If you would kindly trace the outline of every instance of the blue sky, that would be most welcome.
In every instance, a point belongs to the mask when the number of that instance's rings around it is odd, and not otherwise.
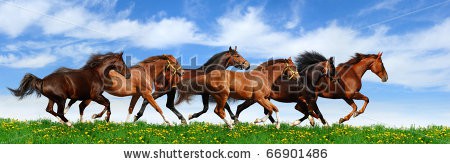
[[[363,88],[361,92],[369,97],[371,101],[363,117],[352,119],[349,124],[382,123],[390,125],[407,125],[450,124],[450,107],[447,103],[450,99],[450,36],[450,1],[438,0],[332,1],[319,0],[315,1],[297,0],[287,1],[221,1],[217,0],[203,1],[192,0],[140,1],[98,1],[94,0],[88,1],[7,1],[0,1],[0,72],[3,76],[0,80],[0,95],[6,99],[1,106],[0,117],[20,117],[19,111],[28,102],[35,108],[28,118],[33,118],[33,114],[40,117],[48,117],[44,110],[46,98],[35,99],[31,97],[21,103],[11,97],[5,87],[16,87],[25,73],[29,72],[42,77],[62,66],[77,68],[85,62],[91,53],[124,50],[125,54],[131,56],[132,64],[151,55],[172,54],[183,59],[183,64],[188,64],[190,58],[196,56],[200,65],[214,54],[225,50],[230,46],[238,46],[238,51],[254,65],[273,57],[278,58],[293,56],[305,50],[315,50],[327,56],[335,56],[338,63],[348,60],[355,52],[368,53],[384,52],[383,59],[390,78],[386,84],[369,71],[365,74]],[[321,100],[319,105],[324,113],[330,117],[330,122],[335,122],[352,109],[341,100]],[[118,106],[126,108],[129,98],[117,98]],[[221,121],[212,112],[205,120]],[[293,104],[289,105],[276,103],[284,108],[292,108]],[[290,109],[286,109],[284,113],[299,115]],[[198,110],[190,109],[182,113],[186,115]],[[252,114],[260,116],[257,106]],[[165,104],[165,99],[158,99],[161,104]],[[289,116],[285,121],[294,121]],[[122,114],[116,121],[122,120]],[[77,115],[74,109],[73,118]],[[357,102],[360,107],[363,102]]]

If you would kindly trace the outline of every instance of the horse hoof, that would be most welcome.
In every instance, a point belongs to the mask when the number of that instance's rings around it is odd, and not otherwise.
[[[68,127],[72,127],[72,123],[68,121],[68,122],[65,123]]]
[[[234,124],[239,124],[240,122],[236,117],[234,120]]]
[[[260,123],[262,121],[260,119],[256,119],[254,122],[256,125],[256,123]]]
[[[92,119],[94,119],[98,118],[98,115],[97,114],[93,114],[92,117]]]
[[[187,125],[187,121],[183,118],[182,120],[181,118],[181,124],[183,125]]]
[[[291,122],[291,126],[296,126],[300,124],[302,122],[298,120],[294,121],[292,124]]]
[[[346,121],[342,118],[339,119],[339,124],[341,124]]]
[[[361,113],[357,111],[357,113],[356,111],[353,115],[354,118],[361,114]]]
[[[277,123],[276,125],[276,129],[280,129],[280,123]]]
[[[313,128],[315,126],[315,122],[313,121],[314,122],[310,122],[310,124]]]
[[[193,119],[193,115],[191,114],[189,114],[188,119],[189,120]]]
[[[234,127],[232,125],[228,125],[228,127],[231,131]]]
[[[168,121],[166,123],[169,125],[167,126],[173,127],[174,125],[174,124]]]

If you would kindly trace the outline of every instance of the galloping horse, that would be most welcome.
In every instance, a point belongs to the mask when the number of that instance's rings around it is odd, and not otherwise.
[[[337,80],[330,80],[325,78],[321,78],[319,82],[321,84],[319,89],[322,92],[317,92],[318,96],[326,98],[335,99],[343,99],[351,106],[353,110],[349,114],[342,118],[340,118],[339,123],[342,123],[349,120],[353,114],[354,118],[355,117],[364,112],[369,102],[369,98],[359,92],[362,86],[361,79],[367,70],[370,70],[380,78],[382,82],[386,82],[388,79],[388,75],[384,66],[383,62],[381,58],[382,52],[377,53],[379,54],[365,54],[357,53],[348,61],[344,63],[339,64],[336,68],[337,73],[335,79]],[[353,99],[360,100],[364,100],[365,102],[362,108],[357,112],[357,107],[353,100]],[[301,108],[301,111],[305,112],[307,109],[303,107],[305,105],[300,103],[298,104]],[[275,121],[272,116],[271,121],[273,122]]]
[[[265,108],[268,109],[268,114],[261,119],[256,119],[255,123],[263,122],[267,120],[268,117],[274,110],[277,116],[277,123],[276,127],[279,128],[280,124],[278,114],[278,108],[269,101],[268,97],[270,96],[272,83],[281,76],[286,76],[290,78],[298,78],[299,76],[295,66],[291,59],[286,59],[270,60],[262,64],[255,69],[249,72],[238,72],[223,70],[214,70],[207,74],[196,77],[187,81],[183,80],[178,88],[180,90],[177,104],[181,103],[182,101],[189,100],[189,97],[194,94],[202,94],[206,92],[211,95],[216,101],[217,105],[214,112],[227,124],[231,130],[234,126],[226,120],[225,116],[224,107],[229,97],[242,100],[252,100],[257,102]]]
[[[233,50],[230,46],[228,51],[224,51],[217,54],[210,58],[205,64],[200,67],[196,69],[184,69],[185,73],[182,78],[184,80],[188,80],[196,77],[197,76],[205,74],[210,72],[214,70],[224,70],[231,66],[241,69],[249,69],[250,63],[240,55],[237,51],[237,47]],[[187,123],[184,117],[179,113],[175,107],[174,103],[176,91],[175,87],[161,91],[157,91],[151,95],[156,99],[166,94],[167,94],[167,98],[166,107],[176,114],[183,124]],[[204,113],[208,110],[209,106],[209,94],[203,92],[202,97],[204,107],[202,111]],[[135,117],[136,122],[143,114],[145,110],[146,105],[148,105],[148,101],[144,100],[142,106],[140,110]],[[235,118],[228,104],[226,103],[225,107],[232,117]],[[196,118],[199,114],[189,115],[189,119]]]
[[[106,120],[108,121],[111,113],[110,108],[110,102],[101,94],[103,93],[108,72],[114,70],[118,72],[127,79],[129,79],[131,75],[129,70],[122,59],[123,52],[115,53],[110,52],[106,54],[96,54],[91,56],[85,66],[78,70],[62,71],[55,72],[41,79],[31,74],[26,74],[22,80],[18,89],[14,89],[8,88],[13,94],[20,99],[35,92],[38,96],[43,95],[49,99],[48,106],[45,110],[60,120],[60,122],[72,127],[72,124],[64,117],[64,108],[66,99],[81,100],[93,100],[98,103],[105,106],[104,110],[108,111],[107,112]],[[53,106],[55,102],[58,107],[57,114],[53,110]]]
[[[171,55],[162,55],[160,56],[154,56],[146,59],[131,67],[130,71],[132,75],[132,79],[126,79],[120,74],[115,71],[110,71],[108,75],[109,81],[105,87],[105,91],[112,95],[120,97],[132,96],[132,99],[130,103],[129,112],[126,121],[128,121],[132,113],[137,100],[142,96],[145,100],[149,101],[152,106],[162,117],[165,123],[172,125],[164,116],[162,111],[151,94],[153,90],[153,84],[158,88],[170,88],[168,86],[174,87],[179,82],[181,77],[183,74],[183,70],[177,60]],[[91,100],[85,100],[80,103],[80,121],[82,121],[83,113],[84,110]],[[105,111],[104,109],[101,113],[92,115],[93,119],[101,117]],[[67,109],[73,104],[77,100],[71,100]]]
[[[296,59],[296,63],[298,70],[300,74],[300,78],[298,79],[285,80],[281,78],[278,79],[273,83],[270,98],[280,102],[289,103],[293,103],[302,102],[307,105],[309,111],[303,112],[305,116],[298,120],[302,120],[299,122],[294,122],[293,125],[298,124],[305,119],[310,115],[315,115],[316,112],[321,119],[323,124],[327,126],[327,123],[320,112],[318,108],[316,103],[317,99],[317,95],[315,93],[316,88],[319,81],[323,76],[329,77],[333,77],[335,68],[334,65],[334,58],[332,57],[327,60],[324,56],[318,53],[313,51],[314,52],[305,52],[299,55]],[[241,112],[255,103],[255,100],[246,100],[243,104],[238,105],[236,114],[235,119],[235,123],[239,122],[238,118]],[[265,114],[267,114],[267,109],[265,109]],[[298,109],[297,105],[295,109]],[[314,113],[310,111],[316,111]]]

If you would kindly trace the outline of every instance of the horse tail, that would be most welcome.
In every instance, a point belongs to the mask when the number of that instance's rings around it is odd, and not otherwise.
[[[177,85],[178,95],[177,100],[175,104],[177,105],[185,101],[189,102],[190,101],[192,96],[195,95],[207,93],[205,89],[206,76],[205,75],[201,75],[190,79],[183,80]]]
[[[32,74],[28,73],[27,73],[22,80],[20,84],[19,88],[15,89],[8,88],[14,96],[19,97],[19,100],[23,99],[24,97],[34,93],[36,93],[38,97],[40,97],[42,93],[42,86],[43,80],[39,78]]]
[[[179,83],[177,87],[178,93],[177,99],[175,103],[177,105],[185,101],[189,102],[191,100],[191,96],[193,96],[192,92],[193,90],[192,85],[191,87],[192,79],[188,79],[190,80],[184,80]]]

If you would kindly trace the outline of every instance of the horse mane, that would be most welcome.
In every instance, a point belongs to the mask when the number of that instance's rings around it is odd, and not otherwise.
[[[199,68],[200,69],[201,69],[208,66],[212,64],[217,60],[222,57],[222,56],[228,52],[230,51],[224,51],[219,53],[218,53],[214,55]]]
[[[321,54],[315,51],[306,51],[300,54],[295,58],[295,62],[297,66],[298,72],[302,72],[303,71],[310,66],[316,64],[320,62],[327,61],[327,59]]]
[[[269,59],[268,61],[261,64],[253,70],[255,70],[260,71],[267,67],[268,67],[281,62],[286,62],[286,59]]]
[[[358,63],[362,60],[366,58],[377,58],[377,55],[369,54],[355,53],[355,54],[351,59],[346,62],[339,64],[338,67],[348,67],[350,66]]]
[[[79,69],[85,70],[86,69],[90,69],[94,68],[98,66],[102,63],[107,59],[108,59],[113,56],[118,54],[119,53],[110,52],[103,54],[100,53],[92,54],[89,59],[84,66]]]
[[[153,56],[147,58],[133,66],[131,67],[139,67],[141,63],[142,64],[151,63],[156,61],[159,60],[169,60],[169,57],[173,55],[164,54],[163,55]]]
[[[69,72],[79,70],[77,69],[73,69],[65,67],[61,67],[59,68],[52,73],[54,73]]]

